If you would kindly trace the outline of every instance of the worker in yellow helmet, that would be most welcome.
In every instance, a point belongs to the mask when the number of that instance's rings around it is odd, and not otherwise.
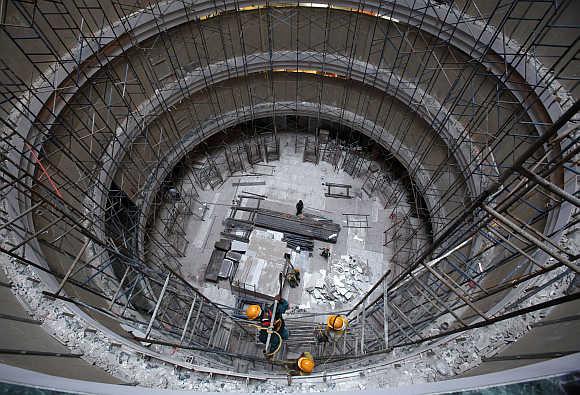
[[[341,315],[330,315],[326,321],[326,325],[318,328],[316,334],[316,338],[319,343],[325,343],[331,341],[335,341],[339,338],[346,332],[348,325],[348,321],[346,317]]]
[[[348,320],[344,316],[340,315],[330,315],[327,319],[326,324],[326,328],[327,332],[334,332],[343,333],[347,328],[348,324]]]

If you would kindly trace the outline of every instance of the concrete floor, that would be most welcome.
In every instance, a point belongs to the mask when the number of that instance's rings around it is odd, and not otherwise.
[[[291,306],[314,312],[330,311],[332,307],[345,308],[355,303],[381,276],[388,268],[392,251],[383,245],[383,231],[390,223],[389,208],[385,209],[377,197],[370,197],[361,190],[363,179],[353,177],[341,170],[337,170],[329,163],[321,162],[317,165],[302,161],[302,150],[295,151],[293,134],[280,134],[280,160],[256,166],[253,172],[273,174],[261,176],[249,176],[235,175],[226,179],[215,191],[210,190],[200,191],[200,200],[207,203],[209,208],[202,221],[190,216],[186,222],[186,237],[188,244],[181,262],[183,275],[212,300],[227,305],[234,305],[235,299],[230,290],[228,281],[221,281],[217,284],[209,283],[204,280],[204,272],[213,249],[214,242],[220,239],[220,233],[223,229],[222,221],[229,215],[229,207],[237,194],[246,191],[267,196],[260,207],[294,214],[296,201],[303,200],[306,212],[327,217],[343,226],[335,245],[316,241],[312,258],[306,251],[302,253],[302,262],[297,265],[303,274],[299,288],[286,290]],[[359,295],[354,295],[348,304],[334,306],[319,302],[304,289],[320,284],[329,273],[329,261],[320,256],[318,249],[328,245],[331,249],[331,260],[346,255],[368,262],[369,271],[368,280]],[[351,193],[352,199],[326,197],[323,182],[329,182],[352,185]],[[346,228],[347,222],[343,213],[368,214],[369,229]],[[265,185],[232,185],[236,183],[259,183],[264,181]]]

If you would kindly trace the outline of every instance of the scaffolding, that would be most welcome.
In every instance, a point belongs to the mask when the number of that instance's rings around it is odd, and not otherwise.
[[[410,6],[407,1],[332,3],[267,2],[245,7],[236,1],[200,8],[187,1],[175,1],[171,9],[155,2],[146,7],[112,0],[109,8],[76,2],[0,1],[1,38],[5,55],[0,58],[3,215],[1,229],[11,233],[0,250],[19,263],[56,277],[60,286],[45,296],[64,300],[90,311],[97,319],[105,317],[142,329],[144,337],[136,339],[212,358],[232,376],[240,372],[239,360],[250,361],[254,369],[268,371],[276,364],[263,359],[255,344],[255,336],[236,308],[214,304],[179,274],[180,259],[187,244],[185,225],[188,220],[203,221],[207,206],[199,202],[199,190],[218,189],[225,177],[281,158],[277,124],[308,119],[304,143],[296,139],[295,149],[304,147],[304,160],[318,164],[321,158],[355,177],[363,177],[365,193],[381,197],[394,214],[384,242],[395,247],[390,268],[361,300],[347,312],[351,327],[338,344],[319,344],[311,331],[317,315],[287,320],[295,334],[279,358],[291,351],[309,349],[330,368],[339,371],[343,361],[415,346],[577,299],[578,292],[524,307],[520,304],[550,283],[552,272],[565,268],[560,277],[579,274],[577,256],[560,246],[561,233],[577,228],[580,202],[576,188],[578,146],[577,115],[580,103],[564,91],[577,92],[579,27],[558,22],[572,9],[573,1],[522,2],[502,0],[484,8],[481,2],[465,1],[458,9],[431,0]],[[218,132],[236,133],[236,124],[245,128],[235,141],[220,142],[221,151],[209,153],[198,164],[185,157]],[[370,171],[369,141],[380,146],[406,170],[395,178],[386,170]],[[532,279],[538,287],[490,312],[515,287]],[[251,225],[231,216],[226,235],[246,240]],[[169,28],[163,15],[170,11],[183,18],[179,26]],[[318,133],[324,122],[340,125],[333,135]],[[305,39],[304,26],[318,32],[321,41]],[[194,173],[170,174],[180,164]],[[363,32],[369,48],[362,50],[357,36]],[[328,37],[346,37],[342,48]],[[176,178],[184,185],[167,194]],[[141,19],[149,22],[140,30],[134,28]],[[161,231],[153,229],[158,219],[164,226]],[[293,37],[288,46],[281,37]],[[407,188],[392,188],[395,181]]]

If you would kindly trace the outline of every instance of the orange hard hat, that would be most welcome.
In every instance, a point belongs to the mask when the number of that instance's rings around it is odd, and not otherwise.
[[[346,319],[343,317],[339,315],[330,315],[327,320],[327,326],[331,329],[339,331],[345,329],[346,323]]]
[[[247,317],[251,320],[253,320],[259,317],[260,316],[262,311],[260,306],[258,305],[251,305],[247,307],[246,312]]]
[[[313,360],[309,358],[305,357],[300,357],[298,360],[298,366],[301,371],[306,373],[310,373],[314,370],[315,364]]]

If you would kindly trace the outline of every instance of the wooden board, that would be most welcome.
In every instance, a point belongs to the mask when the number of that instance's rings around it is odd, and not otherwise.
[[[214,249],[211,256],[207,267],[205,273],[205,280],[212,282],[218,282],[218,275],[220,271],[222,264],[226,254],[223,250]]]

